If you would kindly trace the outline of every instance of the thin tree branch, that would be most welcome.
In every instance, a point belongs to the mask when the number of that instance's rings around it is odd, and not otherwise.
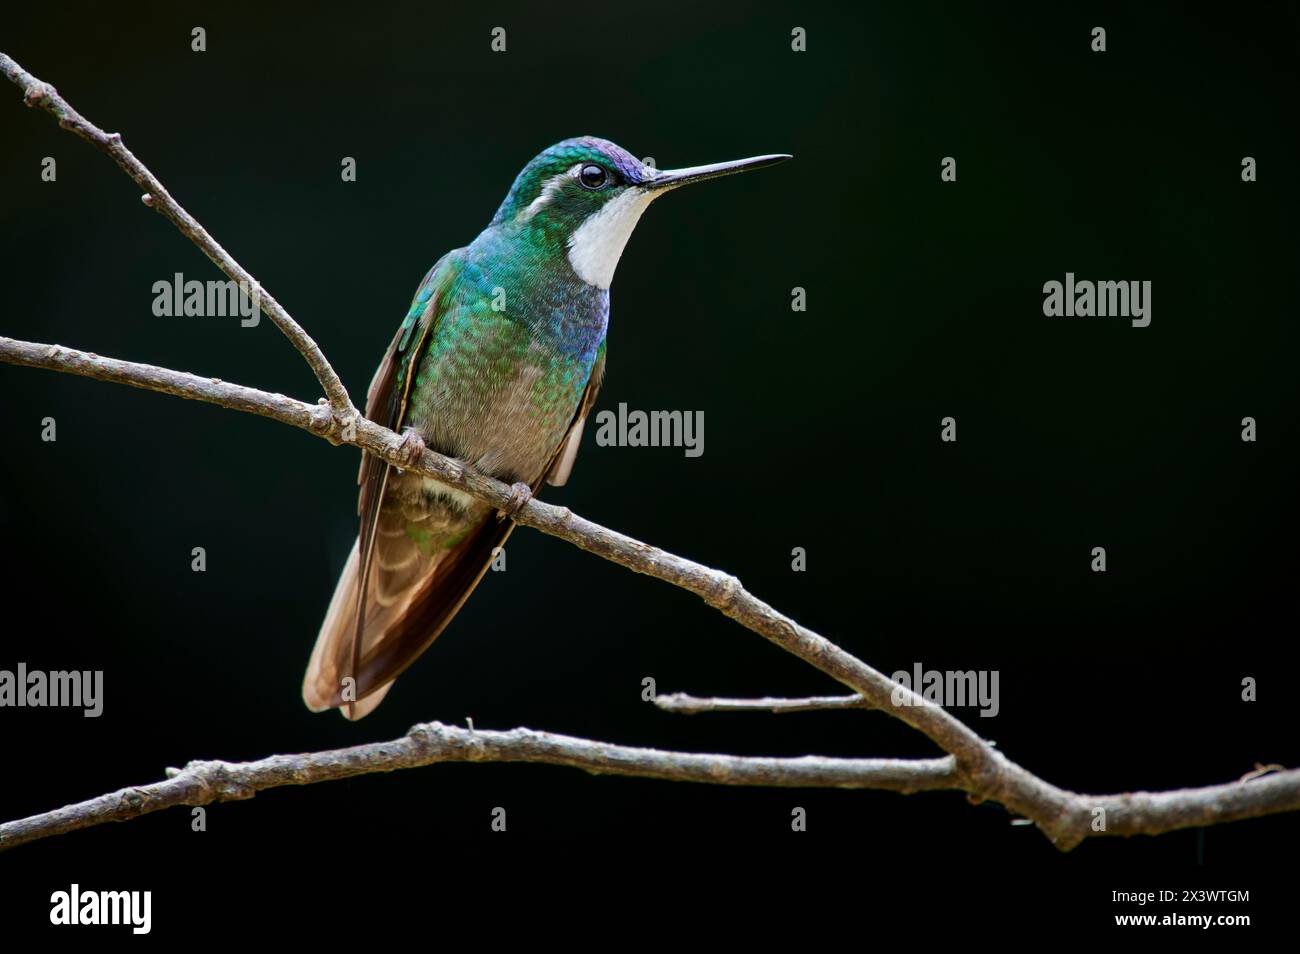
[[[717,712],[764,712],[779,713],[872,708],[861,695],[790,698],[768,697],[745,699],[717,697],[697,697],[684,693],[673,693],[666,695],[657,695],[654,702],[657,707],[665,711],[683,714],[693,714]]]
[[[626,567],[695,592],[740,623],[858,690],[862,706],[880,708],[922,730],[953,756],[954,784],[937,787],[961,788],[978,801],[990,798],[1032,821],[1063,851],[1089,836],[1105,834],[1149,834],[1300,809],[1300,770],[1280,771],[1248,781],[1178,792],[1085,796],[1058,789],[1015,764],[949,714],[753,597],[731,576],[678,557],[574,515],[567,509],[532,499],[519,508],[514,519]],[[348,427],[326,408],[211,378],[45,345],[0,337],[0,362],[44,368],[193,399],[264,416],[400,463],[400,436],[361,417],[348,436]],[[511,487],[429,450],[412,468],[500,507],[511,505]],[[95,799],[76,818],[96,819],[103,806]],[[1092,829],[1098,807],[1106,811],[1105,831]],[[278,757],[268,760],[295,758],[310,768],[312,756]],[[373,762],[375,772],[405,766]],[[976,758],[961,763],[973,748]],[[324,774],[310,780],[341,777]]]
[[[287,785],[303,785],[444,762],[526,762],[568,766],[594,773],[721,785],[803,788],[883,789],[904,794],[960,787],[952,757],[913,760],[893,759],[850,759],[815,756],[776,758],[686,753],[636,748],[520,728],[507,731],[472,730],[435,723],[416,725],[401,739],[314,753],[275,756],[252,762],[192,761],[183,770],[169,769],[167,781],[123,789],[57,810],[0,825],[0,851],[43,838],[113,821],[123,821],[173,806],[193,806],[251,798],[256,792]]]
[[[517,522],[550,533],[641,573],[656,576],[696,593],[711,605],[864,695],[873,705],[880,706],[896,686],[887,677],[748,594],[735,577],[688,561],[573,515],[568,509],[528,502],[521,509],[512,496],[500,497],[504,484],[471,472],[463,465],[426,450],[421,466],[406,468],[434,476],[513,513]],[[305,419],[301,404],[295,407],[271,396],[209,380],[217,390],[203,386],[192,374],[179,381],[155,366],[134,369],[126,362],[116,362],[85,355],[78,373],[145,386],[157,390],[221,403],[232,398],[252,405],[238,408],[284,420],[280,413],[292,414],[294,426],[315,425],[308,428],[339,442],[354,443],[396,464],[393,433],[356,414],[332,368],[305,332],[267,296],[276,311],[267,312],[299,348],[320,378],[335,413],[328,418],[315,411]],[[31,75],[9,57],[0,52],[0,71],[23,89],[26,104],[46,109],[66,127],[111,156],[133,180],[154,195],[155,204],[233,278],[253,280],[165,191],[154,175],[122,145],[120,134],[109,135],[83,118],[48,84]],[[992,777],[987,748],[976,734],[946,712],[907,691],[903,700],[907,707],[895,714],[957,757],[960,765],[975,778]],[[70,361],[51,363],[19,362],[70,371]],[[148,377],[141,381],[134,370],[143,370]],[[335,399],[332,382],[336,382],[339,401]],[[58,359],[58,350],[47,358]]]
[[[127,820],[174,806],[196,806],[251,798],[259,791],[290,785],[303,785],[444,762],[522,762],[569,766],[594,773],[709,784],[770,787],[875,789],[902,793],[965,789],[965,782],[952,757],[929,759],[850,759],[816,756],[773,758],[673,752],[629,747],[521,728],[505,731],[463,729],[434,722],[415,726],[401,739],[315,753],[273,756],[253,762],[192,761],[183,770],[169,769],[167,781],[126,788],[56,810],[0,825],[0,851],[44,838],[106,823]],[[1106,826],[1079,835],[1147,835],[1250,818],[1300,808],[1300,771],[1293,770],[1243,782],[1179,791],[1098,796],[1070,795],[1071,809]]]
[[[311,367],[336,413],[345,421],[358,415],[343,384],[317,344],[272,296],[179,204],[151,171],[124,145],[120,134],[106,132],[83,117],[52,86],[29,73],[7,55],[0,53],[0,73],[22,89],[26,105],[44,110],[56,118],[60,126],[85,140],[112,158],[145,193],[142,198],[146,205],[163,215],[197,246],[226,276],[246,289],[256,289],[261,309],[290,340]]]
[[[750,594],[734,576],[685,559],[575,515],[569,509],[531,499],[516,508],[510,487],[460,462],[426,449],[421,459],[406,469],[435,478],[500,508],[513,510],[514,521],[557,537],[636,572],[649,575],[695,593],[712,606],[861,694],[873,707],[884,709],[931,738],[941,749],[954,755],[980,792],[998,790],[998,800],[1033,818],[1014,801],[1051,796],[1053,791],[1036,790],[1026,782],[1029,775],[1007,761],[956,718]],[[276,419],[338,442],[359,447],[401,467],[401,437],[363,417],[346,425],[326,408],[214,379],[105,357],[61,347],[0,337],[0,361],[61,371],[203,401]]]
[[[882,709],[924,734],[954,758],[943,769],[974,801],[993,800],[1033,821],[1062,851],[1091,835],[1151,833],[1300,809],[1300,770],[1283,771],[1250,781],[1195,790],[1091,797],[1077,795],[1047,783],[1011,761],[952,715],[748,593],[734,576],[697,564],[577,516],[567,509],[529,499],[519,506],[510,487],[428,449],[414,465],[403,465],[400,436],[357,414],[340,382],[314,341],[267,295],[263,308],[306,357],[329,397],[316,406],[223,381],[46,345],[0,338],[0,361],[76,374],[203,401],[267,417],[307,430],[335,443],[348,443],[414,472],[430,476],[511,513],[514,521],[560,538],[615,563],[691,591],[728,616],[857,692],[865,706]],[[24,89],[27,103],[45,108],[67,127],[108,154],[152,197],[151,201],[233,279],[254,285],[252,278],[170,197],[150,172],[121,144],[120,136],[106,134],[86,121],[50,88],[0,53],[0,71]],[[309,776],[314,758],[337,758],[338,752],[312,756],[277,756],[252,766],[288,765],[291,780]],[[377,756],[352,765],[360,771],[404,767],[399,759],[390,763]],[[727,776],[730,757],[681,756],[714,760],[711,769]],[[1096,808],[1106,809],[1105,830],[1093,830]],[[503,759],[515,749],[496,749]],[[312,781],[342,776],[325,773]],[[94,825],[98,808],[86,816]]]

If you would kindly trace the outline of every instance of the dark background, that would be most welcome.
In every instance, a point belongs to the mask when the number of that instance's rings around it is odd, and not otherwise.
[[[544,495],[602,523],[740,576],[752,592],[880,668],[999,669],[1002,714],[956,713],[1045,780],[1083,792],[1159,789],[1231,781],[1260,763],[1300,764],[1295,724],[1296,348],[1297,8],[1053,5],[1049,8],[569,5],[300,8],[108,4],[5,10],[0,47],[128,145],[321,344],[357,401],[428,265],[484,228],[520,166],[546,145],[573,134],[601,134],[666,168],[785,150],[797,158],[779,168],[674,194],[642,219],[613,283],[608,377],[598,406],[704,410],[706,451],[597,447],[590,426],[572,483]],[[159,777],[192,758],[249,759],[396,737],[420,720],[538,728],[636,745],[734,753],[931,756],[928,742],[878,713],[674,717],[640,700],[641,679],[653,675],[661,692],[737,695],[836,693],[833,682],[679,591],[524,528],[510,538],[507,573],[490,575],[453,625],[364,722],[308,713],[298,697],[302,670],[355,528],[356,452],[249,415],[42,371],[0,366],[0,528],[5,556],[0,668],[105,670],[105,711],[0,711],[0,818],[12,819]],[[1111,921],[1111,890],[1249,888],[1259,923],[1286,900],[1300,816],[1283,816],[1150,839],[1100,839],[1064,856],[997,806],[972,807],[958,794],[740,790],[589,776],[548,766],[448,765],[290,790],[208,808],[208,832],[192,834],[187,808],[51,839],[0,856],[7,925],[47,924],[49,892],[69,886],[153,889],[156,936],[195,918],[327,902],[340,885],[416,907],[448,891],[491,894],[505,871],[540,869],[531,886],[621,885],[629,868],[658,886],[615,907],[636,918],[714,897],[684,887],[758,873],[779,897],[851,885],[859,915],[883,919],[973,899],[994,927],[1045,915],[1070,931]],[[153,281],[221,276],[112,163],[0,89],[0,334],[180,368],[314,400],[311,372],[268,320],[153,317]],[[1041,285],[1069,271],[1081,279],[1152,280],[1153,324],[1043,318]],[[939,182],[941,157],[957,157],[958,182]],[[489,831],[492,807],[508,809],[508,834]],[[808,53],[790,52],[791,27],[808,29]],[[1090,572],[1092,546],[1107,547],[1108,573]],[[1259,679],[1259,702],[1240,701],[1242,677]],[[789,831],[794,805],[808,809],[808,833]],[[945,415],[957,417],[959,442],[939,442]],[[807,288],[808,312],[790,312],[791,287]],[[1258,419],[1258,443],[1239,440],[1244,415]],[[39,181],[43,156],[58,160],[57,183]],[[341,157],[357,158],[358,181],[340,181]],[[808,549],[808,572],[790,571],[793,546]],[[207,548],[207,573],[190,572],[193,546]],[[1240,181],[1245,155],[1258,159],[1259,182]],[[194,25],[207,28],[207,53],[189,50]],[[488,49],[496,25],[507,28],[508,53]],[[1096,25],[1108,29],[1107,53],[1088,49]],[[44,416],[57,419],[57,443],[39,440]]]

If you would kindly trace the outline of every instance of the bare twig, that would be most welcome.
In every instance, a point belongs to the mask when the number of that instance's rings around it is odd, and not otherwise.
[[[902,764],[891,760],[793,760],[803,765],[866,772],[879,787],[911,791],[935,787],[960,788],[975,801],[994,800],[1032,821],[1064,851],[1091,835],[1155,833],[1300,809],[1300,770],[1280,771],[1249,781],[1176,792],[1083,796],[1054,787],[1012,762],[955,717],[748,593],[734,576],[695,563],[578,517],[568,510],[531,499],[519,507],[509,486],[428,449],[414,465],[405,460],[400,436],[357,415],[342,385],[317,346],[269,295],[263,297],[263,308],[306,357],[328,395],[328,406],[314,406],[280,395],[158,367],[102,357],[57,346],[0,338],[0,361],[70,373],[207,402],[271,418],[362,449],[402,467],[432,477],[502,509],[515,510],[513,519],[623,566],[691,591],[726,615],[854,690],[860,706],[881,709],[923,733],[952,758]],[[117,793],[0,828],[0,847],[105,821],[126,818],[172,804],[194,804],[247,796],[259,789],[454,759],[457,752],[473,752],[461,758],[560,762],[592,770],[734,784],[789,784],[791,760],[753,760],[637,750],[516,730],[512,733],[470,732],[464,740],[459,731],[431,725],[400,741],[312,755],[279,756],[243,766],[201,762],[167,782]],[[0,53],[0,71],[24,89],[27,102],[50,111],[63,125],[110,155],[151,197],[151,201],[233,279],[253,285],[253,279],[167,194],[153,175],[113,136],[88,123],[50,88]],[[847,776],[804,775],[806,784],[842,784]]]
[[[747,592],[735,577],[659,549],[575,515],[570,510],[531,499],[516,511],[514,521],[568,541],[618,564],[691,591],[732,618],[861,693],[874,707],[891,709],[897,717],[923,732],[972,771],[987,771],[988,749],[975,733],[945,711],[899,685],[819,635],[803,627]],[[408,464],[398,455],[402,440],[397,434],[362,417],[351,430],[325,408],[215,379],[95,355],[57,346],[0,338],[0,361],[62,371],[203,401],[276,419],[338,442],[351,444],[414,472],[426,474],[500,508],[511,504],[511,487],[428,449],[416,464]],[[903,706],[894,706],[892,696],[901,695]]]
[[[860,693],[873,707],[886,710],[931,738],[939,747],[955,756],[976,789],[989,798],[998,789],[1000,799],[1044,795],[1031,790],[1004,759],[958,719],[748,593],[736,577],[680,557],[533,498],[518,508],[513,519],[626,567],[694,592],[715,608]],[[324,408],[215,379],[95,355],[57,346],[0,338],[0,361],[57,370],[199,400],[276,419],[340,443],[351,444],[413,472],[426,474],[500,508],[513,504],[510,486],[428,449],[416,463],[408,463],[400,456],[401,436],[362,417],[350,428]]]
[[[682,714],[694,714],[714,712],[766,712],[779,713],[870,708],[870,704],[860,695],[789,698],[767,697],[748,699],[713,697],[696,697],[681,692],[665,695],[657,695],[654,701],[656,706],[666,711]]]
[[[1300,809],[1300,770],[1278,772],[1253,781],[1171,793],[1095,796],[1081,796],[1050,785],[1009,760],[942,709],[897,684],[822,637],[794,623],[743,590],[736,579],[572,515],[570,511],[531,498],[513,518],[629,568],[699,593],[734,619],[862,692],[858,698],[920,728],[953,756],[954,785],[978,800],[993,799],[1031,820],[1063,851],[1092,835],[1154,833]],[[0,361],[56,370],[199,400],[268,417],[316,433],[336,443],[350,443],[397,463],[401,437],[362,418],[352,434],[328,409],[238,385],[153,366],[124,362],[59,347],[0,338]],[[509,503],[511,487],[428,450],[410,469],[430,475],[494,505]],[[1109,812],[1104,831],[1092,828],[1098,807]],[[729,598],[716,599],[716,580],[721,580]],[[99,808],[86,810],[79,818],[98,819]],[[977,757],[963,766],[961,757],[974,749]],[[891,696],[896,692],[904,704],[894,705]]]
[[[258,791],[289,785],[302,785],[443,762],[527,762],[569,766],[594,773],[735,786],[878,789],[904,793],[958,788],[959,782],[952,757],[914,760],[830,758],[826,757],[774,758],[672,752],[623,746],[520,728],[505,732],[454,727],[435,722],[414,726],[404,738],[337,750],[295,755],[279,755],[249,763],[194,761],[181,770],[168,770],[169,780],[124,789],[60,809],[0,825],[0,851],[38,839],[112,821],[123,821],[176,805],[196,806],[250,798]]]
[[[435,723],[414,726],[404,738],[331,751],[275,756],[248,763],[194,761],[181,770],[168,769],[168,780],[124,789],[48,812],[0,825],[0,851],[43,838],[109,822],[124,821],[170,807],[249,799],[259,791],[290,785],[303,785],[444,762],[521,762],[564,765],[594,773],[724,785],[802,788],[841,788],[887,790],[903,794],[966,788],[952,756],[932,759],[852,759],[821,757],[775,758],[672,752],[623,746],[520,728],[507,731],[467,729]],[[1255,780],[1181,791],[1100,796],[1070,795],[1071,811],[1105,827],[1085,830],[1078,835],[1153,835],[1177,829],[1231,821],[1298,808],[1299,770]]]
[[[336,414],[346,421],[357,414],[343,384],[317,344],[287,312],[170,194],[154,174],[127,149],[118,133],[108,133],[87,120],[60,96],[55,88],[29,73],[7,55],[0,53],[0,73],[22,88],[26,105],[45,110],[57,119],[60,126],[80,137],[111,157],[144,192],[144,203],[164,216],[198,247],[229,278],[247,289],[256,289],[261,308],[305,358],[318,379]]]

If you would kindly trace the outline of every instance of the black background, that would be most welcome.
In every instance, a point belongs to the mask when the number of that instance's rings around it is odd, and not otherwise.
[[[887,673],[913,667],[999,670],[1002,696],[996,720],[957,711],[1017,762],[1067,789],[1106,792],[1228,782],[1260,763],[1300,764],[1294,717],[1296,481],[1297,9],[1105,5],[823,7],[546,4],[315,8],[109,4],[5,10],[0,47],[126,143],[319,342],[358,401],[424,270],[485,226],[519,168],[545,145],[574,134],[603,135],[666,168],[785,150],[797,158],[781,167],[675,194],[644,216],[613,283],[608,375],[599,406],[704,411],[706,451],[597,447],[590,427],[570,486],[544,495],[597,521],[740,576],[751,591]],[[246,759],[393,738],[420,720],[545,729],[636,745],[746,754],[933,755],[925,740],[878,713],[673,717],[641,701],[641,680],[704,695],[835,693],[833,682],[682,593],[524,528],[510,538],[507,573],[490,575],[453,625],[370,718],[355,724],[302,707],[301,672],[355,529],[356,453],[256,417],[67,376],[1,366],[0,526],[5,556],[0,668],[105,670],[105,711],[3,710],[0,819],[18,818],[160,776],[191,758]],[[857,916],[882,920],[974,900],[986,925],[1010,927],[1042,916],[1071,931],[1111,921],[1111,890],[1249,888],[1258,924],[1287,901],[1300,817],[1284,816],[1153,838],[1094,840],[1065,855],[995,805],[972,807],[958,794],[740,790],[598,777],[546,766],[448,765],[290,790],[208,808],[208,832],[192,833],[186,808],[60,837],[0,855],[8,929],[46,925],[49,892],[69,886],[153,889],[156,937],[202,920],[314,906],[319,927],[365,915],[365,904],[327,910],[340,885],[419,907],[452,891],[493,896],[508,871],[535,888],[621,890],[626,869],[652,879],[613,910],[665,917],[686,899],[705,908],[738,869],[800,899],[848,885]],[[153,281],[221,277],[106,158],[6,90],[0,90],[0,334],[176,367],[314,400],[312,374],[270,322],[153,316]],[[1070,271],[1082,279],[1152,281],[1152,324],[1043,318],[1041,285]],[[957,157],[958,182],[940,182],[941,157]],[[1241,182],[1241,157],[1258,159],[1259,182]],[[508,833],[490,832],[492,807],[508,809]],[[958,443],[938,440],[945,415],[958,419]],[[1107,547],[1108,572],[1090,572],[1092,547]],[[808,52],[790,51],[791,27],[808,29]],[[794,805],[808,809],[808,832],[789,831]],[[190,51],[191,27],[206,27],[208,52]],[[807,288],[808,311],[790,311],[791,287]],[[57,183],[39,180],[42,157],[57,158]],[[1259,680],[1259,701],[1240,701],[1243,677]],[[1239,439],[1245,415],[1258,420],[1258,443]],[[508,53],[488,48],[496,25],[507,28]],[[808,572],[790,571],[794,546],[807,548]],[[357,158],[357,182],[341,182],[342,157]],[[190,571],[192,547],[207,549],[207,572]],[[57,419],[57,443],[40,441],[43,417]],[[1089,50],[1097,25],[1108,29],[1108,52]]]

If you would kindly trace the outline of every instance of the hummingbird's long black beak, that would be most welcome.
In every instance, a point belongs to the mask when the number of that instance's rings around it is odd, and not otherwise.
[[[648,191],[679,187],[683,185],[752,170],[781,163],[793,157],[787,154],[772,154],[731,161],[678,169],[661,171],[655,176],[640,184],[641,188]]]

